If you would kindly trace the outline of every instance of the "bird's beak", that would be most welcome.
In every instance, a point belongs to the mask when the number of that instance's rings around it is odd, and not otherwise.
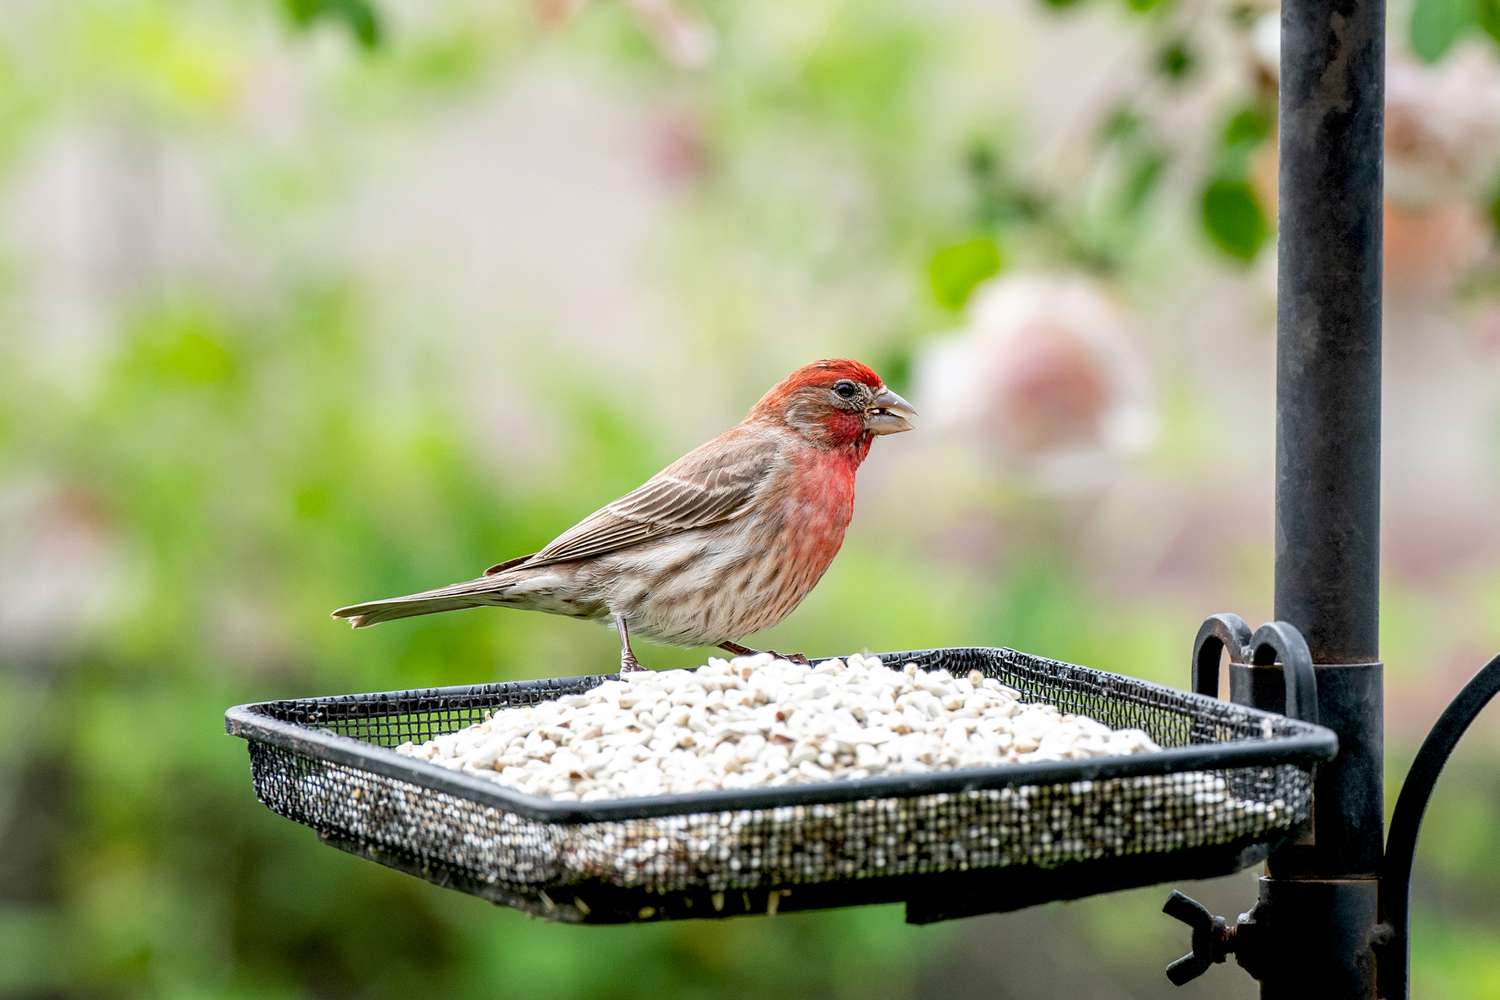
[[[912,429],[913,425],[910,419],[917,415],[914,407],[899,395],[888,388],[883,388],[865,410],[865,427],[871,434],[880,435],[898,433]]]

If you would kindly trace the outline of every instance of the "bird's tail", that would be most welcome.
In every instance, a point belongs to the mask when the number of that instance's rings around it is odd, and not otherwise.
[[[361,628],[397,619],[502,603],[499,596],[508,586],[492,575],[423,592],[343,607],[332,612],[332,617],[349,619],[353,628]]]

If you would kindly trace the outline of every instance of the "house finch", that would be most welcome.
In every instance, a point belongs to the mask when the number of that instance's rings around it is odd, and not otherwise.
[[[400,618],[481,606],[521,608],[614,624],[621,639],[621,671],[641,669],[629,643],[631,631],[678,646],[716,645],[738,655],[754,652],[733,640],[781,622],[810,592],[838,552],[853,511],[855,472],[868,453],[874,436],[910,430],[914,409],[866,366],[853,360],[823,360],[798,369],[772,388],[739,424],[684,456],[633,491],[585,518],[538,552],[494,565],[480,578],[421,593],[350,606],[332,612],[358,628]]]

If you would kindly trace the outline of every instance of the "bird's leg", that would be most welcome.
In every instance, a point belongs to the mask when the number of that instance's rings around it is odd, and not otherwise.
[[[723,649],[736,656],[757,656],[759,651],[731,641],[726,641],[719,644],[719,648]],[[809,665],[810,661],[804,653],[785,654],[772,650],[765,650],[773,657],[802,665]]]
[[[621,641],[621,664],[620,673],[645,671],[647,669],[640,664],[632,650],[629,637],[628,627],[623,616],[616,614],[613,619]]]

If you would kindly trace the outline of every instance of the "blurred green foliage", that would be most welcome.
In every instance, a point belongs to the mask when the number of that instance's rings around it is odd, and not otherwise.
[[[1274,121],[1266,108],[1252,105],[1233,111],[1226,120],[1213,153],[1211,176],[1202,193],[1202,218],[1204,227],[1212,242],[1228,256],[1244,262],[1253,261],[1271,236],[1271,226],[1256,190],[1249,180],[1251,157],[1272,135]]]
[[[1409,25],[1409,37],[1413,52],[1425,61],[1433,62],[1444,56],[1464,32],[1474,26],[1478,7],[1474,0],[1416,0],[1412,7]]]
[[[928,276],[934,298],[944,308],[956,310],[964,305],[975,287],[1000,271],[1002,264],[1001,252],[993,237],[982,235],[946,246],[933,253],[928,266]]]
[[[379,45],[382,31],[380,18],[375,7],[367,0],[283,0],[285,9],[290,20],[299,27],[308,28],[321,21],[341,24],[360,45],[367,49],[372,49]]]
[[[1442,59],[1462,37],[1471,33],[1479,34],[1500,45],[1500,4],[1495,0],[1413,0],[1407,22],[1407,34],[1412,51],[1421,59],[1430,63]]]
[[[1269,237],[1270,231],[1266,218],[1257,201],[1254,190],[1247,181],[1233,178],[1216,178],[1205,187],[1202,198],[1202,211],[1205,228],[1216,246],[1230,256],[1246,262],[1253,260]]]

